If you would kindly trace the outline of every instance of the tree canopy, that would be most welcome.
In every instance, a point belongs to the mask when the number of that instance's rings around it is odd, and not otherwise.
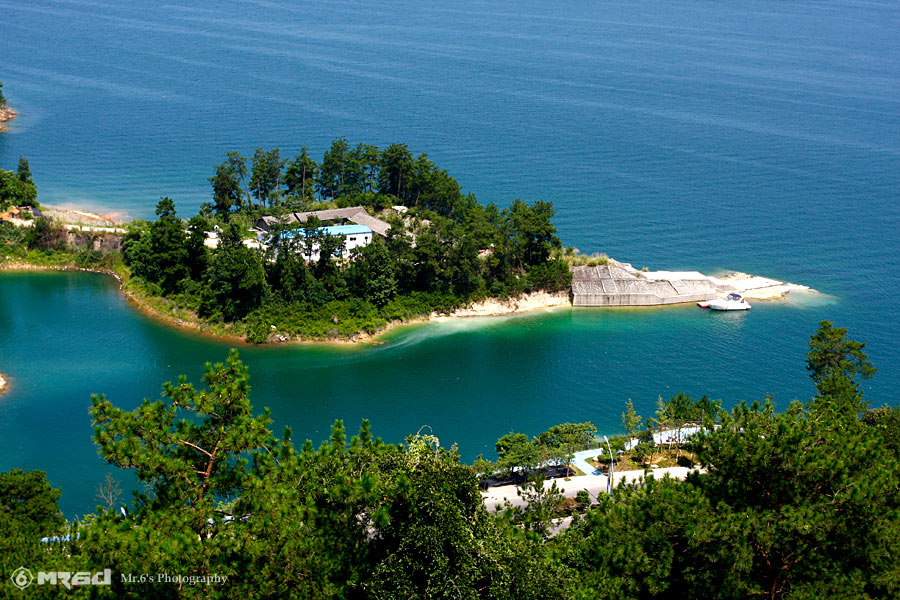
[[[0,169],[0,211],[5,210],[12,206],[28,206],[37,207],[37,190],[28,161],[20,156],[16,171],[8,171]]]
[[[711,424],[688,442],[703,468],[682,481],[648,478],[594,498],[584,493],[573,504],[538,475],[521,489],[524,506],[495,513],[483,505],[475,469],[462,463],[457,448],[420,432],[395,445],[374,436],[367,420],[350,440],[341,420],[335,422],[328,440],[295,447],[288,429],[280,439],[271,434],[269,412],[253,409],[249,372],[233,350],[224,363],[208,364],[199,388],[182,378],[164,385],[162,396],[126,411],[102,396],[93,396],[90,411],[101,456],[115,467],[134,470],[141,485],[127,511],[104,505],[77,523],[65,524],[57,506],[59,494],[40,472],[11,471],[0,476],[0,565],[7,573],[24,564],[35,570],[114,570],[111,589],[84,586],[67,593],[75,597],[156,598],[610,598],[889,598],[900,594],[900,497],[899,408],[885,407],[858,414],[838,408],[859,397],[853,386],[839,388],[847,397],[826,395],[776,411],[772,399],[715,411],[717,426]],[[589,423],[566,423],[533,437],[512,432],[496,441],[500,460],[546,463],[541,447],[564,456],[595,432]],[[695,413],[718,405],[679,394],[662,406]],[[159,573],[195,579],[195,585],[122,579],[128,573]],[[857,373],[869,358],[841,333],[830,338],[829,346],[852,349]],[[50,543],[39,542],[39,536],[65,533],[72,537]],[[0,587],[5,596],[19,593],[5,576]],[[821,329],[811,339],[818,348]]]

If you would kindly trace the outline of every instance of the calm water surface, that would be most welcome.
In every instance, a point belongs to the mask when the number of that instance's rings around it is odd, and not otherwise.
[[[875,403],[896,402],[900,376],[895,294],[900,282],[900,5],[892,2],[502,2],[418,3],[148,2],[137,5],[38,0],[0,3],[0,80],[20,115],[0,137],[0,167],[13,168],[19,155],[28,156],[44,203],[87,206],[147,218],[159,196],[170,195],[187,215],[209,197],[207,178],[226,151],[278,146],[288,155],[307,144],[318,157],[336,136],[383,146],[400,140],[429,155],[482,200],[507,205],[515,198],[553,200],[564,243],[658,268],[738,269],[812,285],[829,296],[756,306],[746,315],[710,315],[689,306],[654,310],[564,310],[503,320],[469,320],[398,330],[379,348],[245,348],[257,404],[271,406],[278,427],[291,425],[297,438],[323,439],[333,418],[371,418],[376,432],[392,442],[428,423],[445,443],[458,441],[466,458],[491,450],[493,439],[512,429],[536,432],[558,421],[591,419],[606,431],[616,430],[625,398],[648,415],[658,396],[684,390],[736,402],[773,393],[783,401],[812,393],[802,367],[806,341],[819,319],[830,318],[863,341],[880,371],[866,392]],[[158,396],[161,382],[182,373],[199,377],[202,360],[223,360],[228,347],[153,323],[131,309],[106,278],[84,274],[1,274],[0,284],[0,370],[13,376],[12,391],[0,398],[0,467],[41,468],[64,490],[62,504],[68,514],[89,511],[104,470],[89,439],[89,394],[103,391],[124,406]]]

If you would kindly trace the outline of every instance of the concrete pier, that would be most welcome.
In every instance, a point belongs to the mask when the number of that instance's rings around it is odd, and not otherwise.
[[[645,274],[624,263],[612,261],[607,265],[573,268],[572,293],[572,306],[646,306],[703,301],[715,298],[717,294],[717,289],[710,280],[697,273],[696,277],[678,278],[655,278],[650,274]]]

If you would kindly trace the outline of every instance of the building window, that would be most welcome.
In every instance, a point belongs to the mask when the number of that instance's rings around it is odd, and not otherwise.
[[[349,241],[356,241],[356,238],[354,237],[349,237]]]

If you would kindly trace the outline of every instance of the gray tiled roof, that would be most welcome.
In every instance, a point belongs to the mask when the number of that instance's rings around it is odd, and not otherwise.
[[[324,221],[329,221],[341,219],[365,226],[382,236],[386,236],[387,232],[390,228],[390,224],[368,214],[363,206],[322,210],[287,214],[279,217],[271,216],[262,217],[257,223],[260,227],[268,230],[276,223],[282,222],[288,225],[305,222],[312,216]]]

